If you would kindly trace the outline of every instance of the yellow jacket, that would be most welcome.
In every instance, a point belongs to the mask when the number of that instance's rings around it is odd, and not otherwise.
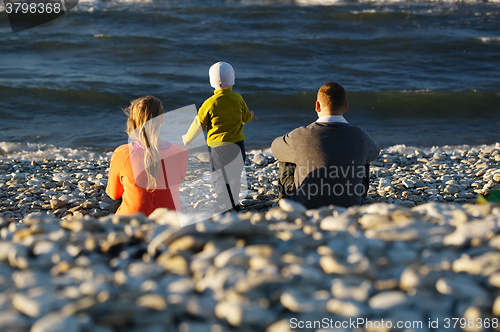
[[[205,101],[198,112],[186,135],[186,141],[190,142],[196,138],[206,127],[207,129],[207,144],[212,147],[216,147],[228,143],[235,143],[245,139],[243,132],[243,125],[252,120],[252,115],[240,94],[233,92],[231,88],[214,90],[214,95]]]

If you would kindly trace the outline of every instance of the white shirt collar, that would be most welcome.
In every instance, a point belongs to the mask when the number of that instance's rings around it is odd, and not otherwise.
[[[317,119],[316,122],[323,123],[348,123],[345,118],[341,115],[325,115],[327,116],[323,116]]]

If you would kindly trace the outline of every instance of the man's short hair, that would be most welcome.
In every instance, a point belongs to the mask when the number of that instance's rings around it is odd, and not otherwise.
[[[332,112],[341,111],[346,103],[346,94],[345,90],[343,86],[335,82],[331,81],[326,83],[319,89],[317,98],[320,104],[328,109]]]

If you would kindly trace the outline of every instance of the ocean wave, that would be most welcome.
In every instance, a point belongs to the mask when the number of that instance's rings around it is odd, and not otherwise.
[[[496,117],[500,116],[500,110],[497,106],[500,102],[500,93],[496,91],[479,90],[475,89],[454,91],[442,91],[425,89],[417,90],[387,91],[353,91],[347,88],[347,96],[352,108],[365,113],[382,118],[428,118],[432,119],[441,118],[445,119],[452,118],[460,118],[464,119],[491,116]],[[300,92],[289,94],[283,94],[264,92],[244,93],[245,100],[256,108],[269,109],[273,110],[277,113],[281,111],[295,115],[306,112],[316,100],[316,92]],[[481,115],[476,111],[481,109]]]
[[[90,159],[110,159],[112,152],[99,151],[99,150],[87,148],[69,148],[59,147],[49,144],[26,143],[10,142],[0,142],[0,160],[41,160],[45,159],[58,160],[65,160],[70,159],[74,160],[83,159],[87,160]]]
[[[111,158],[112,152],[97,151],[87,148],[68,148],[58,147],[48,144],[21,143],[13,142],[0,142],[0,161],[7,160],[42,160],[46,159],[53,160],[84,160],[97,159],[102,160]],[[476,152],[482,149],[500,149],[500,142],[492,144],[488,144],[468,145],[470,144],[431,146],[431,147],[412,145],[398,144],[383,148],[388,153],[395,153],[402,154],[411,153],[417,150],[421,151],[427,154],[439,152],[450,153],[454,151],[461,150]],[[271,155],[272,151],[270,147],[254,149],[248,150],[248,153],[253,154],[262,153],[266,155]]]
[[[243,5],[250,6],[271,6],[292,4],[302,6],[333,6],[356,3],[368,4],[373,3],[373,4],[410,3],[495,3],[499,3],[500,0],[242,0],[240,1],[226,0],[224,5],[233,6]],[[104,0],[80,0],[78,6],[81,9],[86,9],[93,8],[92,6],[98,5],[101,8],[106,8],[115,7],[116,5],[143,4],[157,4],[152,0],[114,0],[110,1]],[[190,6],[190,5],[202,3],[204,7],[220,6],[220,1],[189,1],[181,3],[174,1],[161,2],[170,6]]]
[[[224,5],[231,6],[245,5],[258,6],[270,6],[292,4],[300,6],[334,6],[357,3],[367,4],[416,3],[499,3],[500,0],[246,0],[236,1],[226,0]],[[152,0],[79,0],[78,4],[73,10],[92,12],[96,10],[107,10],[111,9],[116,10],[125,9],[129,6],[135,6],[144,4],[158,6],[186,7],[202,3],[204,7],[212,7],[220,6],[220,1],[189,1],[185,2],[171,1],[162,2],[161,4],[157,3]],[[5,12],[5,6],[0,2],[0,12]]]
[[[349,13],[354,14],[374,14],[379,13],[379,11],[375,9],[363,9],[365,10],[357,11],[352,11]]]
[[[303,6],[326,6],[337,5],[341,3],[342,3],[346,2],[342,0],[295,0],[296,3]]]
[[[403,144],[397,144],[383,149],[384,152],[390,153],[405,154],[414,152],[417,150],[429,154],[438,152],[447,153],[452,153],[458,150],[464,150],[474,152],[478,152],[481,150],[487,150],[500,149],[500,142],[496,142],[498,143],[491,144],[469,145],[465,144],[459,145],[447,145],[427,147],[407,145]],[[251,154],[256,154],[261,153],[265,155],[272,155],[272,151],[270,147],[269,148],[257,149],[251,150],[247,152]]]
[[[500,2],[500,0],[292,0],[294,1],[286,0],[277,1],[275,0],[264,1],[256,0],[247,0],[242,2],[246,4],[252,4],[254,5],[259,4],[294,3],[300,6],[333,6],[345,4],[358,3],[362,3],[366,4],[372,3],[376,4],[378,3],[382,4],[399,3],[489,3],[496,3]],[[234,3],[234,1],[228,1],[226,1],[230,3]]]
[[[480,37],[474,39],[480,41],[483,43],[500,43],[500,37],[494,36],[496,37]]]
[[[123,98],[120,94],[110,92],[96,89],[62,89],[36,86],[36,83],[32,85],[28,82],[25,84],[13,87],[5,85],[0,85],[0,96],[5,100],[9,99],[9,97],[19,100],[23,98],[28,99],[54,101],[71,103],[75,105],[83,105],[90,101],[97,104],[104,105],[124,105],[129,101]]]
[[[399,144],[383,149],[389,153],[405,154],[413,152],[417,150],[421,151],[427,154],[431,153],[442,152],[447,153],[451,153],[458,150],[464,150],[474,152],[478,152],[485,149],[500,149],[500,141],[494,144],[470,145],[449,145],[426,147],[411,146],[407,146],[404,144]]]

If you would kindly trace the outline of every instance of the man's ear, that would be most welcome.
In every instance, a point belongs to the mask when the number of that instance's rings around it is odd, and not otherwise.
[[[321,112],[321,107],[319,101],[316,101],[316,106],[315,110],[317,113]]]
[[[349,103],[347,102],[346,101],[343,112],[346,112],[348,109]]]

